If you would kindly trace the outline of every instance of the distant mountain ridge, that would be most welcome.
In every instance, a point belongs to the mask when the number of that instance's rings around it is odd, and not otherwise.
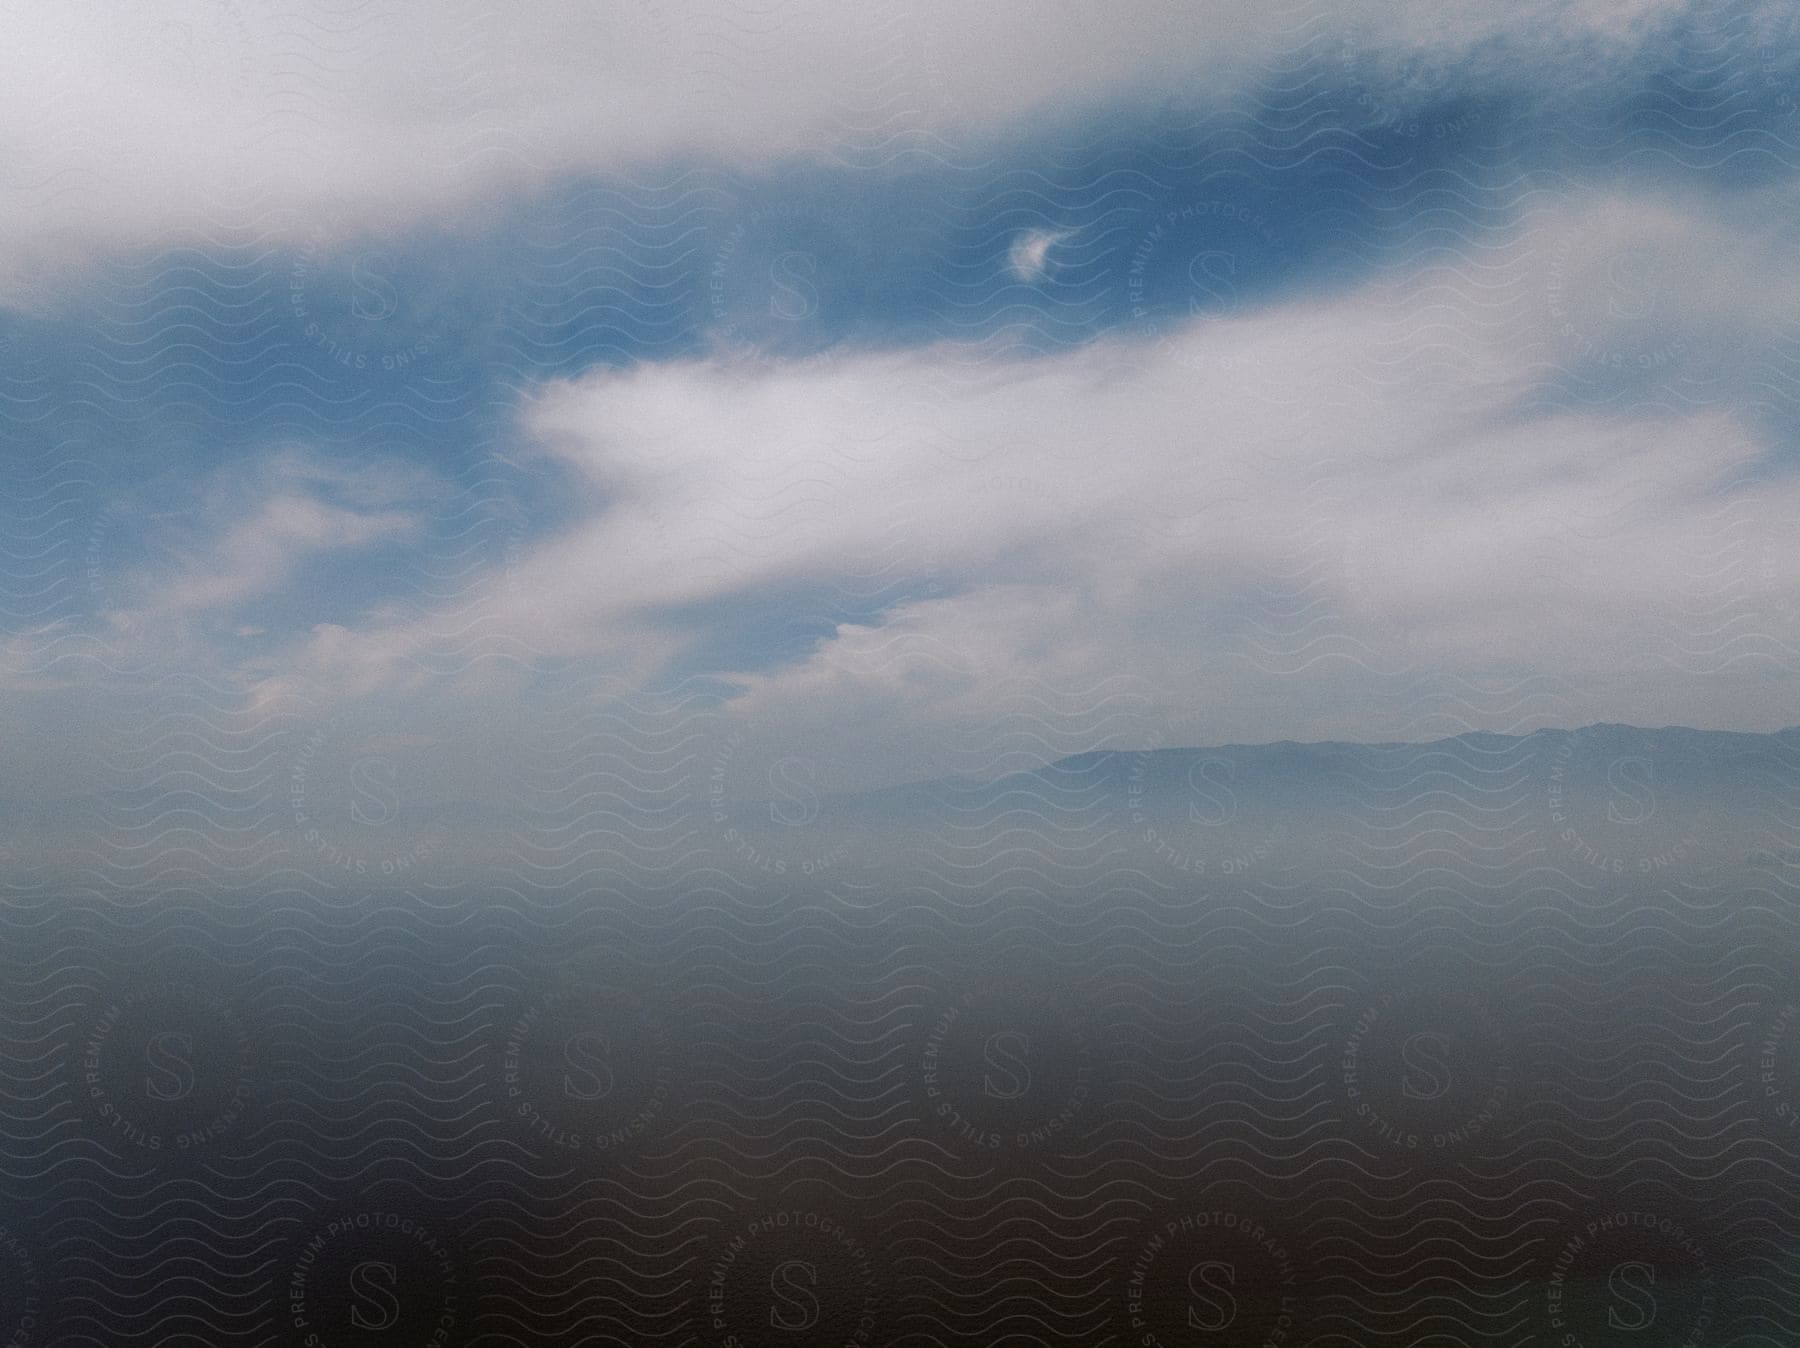
[[[1348,855],[1388,864],[1441,855],[1445,864],[1524,868],[1546,864],[1580,873],[1623,876],[1724,865],[1782,865],[1800,856],[1800,727],[1765,733],[1599,724],[1572,729],[1542,729],[1518,735],[1476,731],[1424,742],[1298,742],[1086,751],[989,781],[940,778],[821,799],[808,828],[815,838],[839,828],[896,839],[920,829],[957,855],[1008,848],[1049,853],[1098,840],[1198,873],[1242,859],[1277,856],[1323,868]],[[748,830],[782,843],[796,831],[771,826],[752,803],[739,816]]]
[[[1219,756],[1236,764],[1336,772],[1358,762],[1384,767],[1430,755],[1469,755],[1470,766],[1492,767],[1497,757],[1575,745],[1579,754],[1642,755],[1672,765],[1749,763],[1763,753],[1800,753],[1800,725],[1773,732],[1712,731],[1680,726],[1647,727],[1601,722],[1573,729],[1544,728],[1518,735],[1477,730],[1426,741],[1278,741],[1213,745],[1088,750],[1058,758],[1042,767],[987,780],[937,777],[837,798],[844,801],[876,802],[905,799],[921,793],[1003,791],[1024,783],[1055,778],[1105,778],[1142,761],[1158,768]]]

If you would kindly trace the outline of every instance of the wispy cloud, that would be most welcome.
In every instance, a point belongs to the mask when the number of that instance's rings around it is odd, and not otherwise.
[[[1778,540],[1800,497],[1793,475],[1761,473],[1772,447],[1755,421],[1717,407],[1627,414],[1544,397],[1546,373],[1563,368],[1571,323],[1597,351],[1642,350],[1650,321],[1606,266],[1626,245],[1587,252],[1595,219],[1638,219],[1643,239],[1697,264],[1656,267],[1660,341],[1676,342],[1726,300],[1698,257],[1763,245],[1701,218],[1601,196],[1523,225],[1496,249],[1568,255],[1561,299],[1526,290],[1505,300],[1463,287],[1456,267],[1384,274],[1351,291],[1203,317],[1148,340],[1127,332],[1052,356],[951,344],[789,363],[720,358],[643,364],[546,384],[524,408],[520,432],[566,478],[572,522],[512,559],[474,601],[487,623],[538,656],[591,659],[646,687],[677,665],[737,689],[745,715],[827,721],[848,744],[873,706],[922,746],[999,716],[1026,685],[1084,686],[1125,675],[1171,706],[1219,706],[1221,736],[1372,734],[1404,720],[1405,684],[1370,682],[1371,669],[1548,673],[1585,692],[1597,714],[1703,721],[1726,693],[1674,658],[1685,623],[1716,598],[1717,509],[1729,501],[1742,536],[1779,549],[1784,591],[1760,597],[1763,633],[1799,650],[1800,551]],[[370,688],[415,667],[441,623],[428,615],[395,623],[331,625],[289,656],[292,670],[327,687]],[[697,666],[712,629],[746,615],[765,636]],[[1413,364],[1421,321],[1433,323],[1435,360]],[[798,650],[771,635],[798,623],[821,634]]]
[[[416,535],[421,521],[420,508],[437,490],[424,473],[394,461],[336,465],[318,456],[290,449],[229,467],[197,492],[197,502],[178,512],[166,510],[139,525],[141,547],[155,560],[120,575],[116,586],[126,601],[100,615],[113,628],[168,642],[176,627],[193,622],[218,621],[239,634],[257,635],[262,629],[240,620],[255,617],[255,603],[303,580],[307,564],[335,554],[349,554]]]
[[[1025,231],[1016,237],[1009,251],[1008,262],[1014,277],[1022,282],[1032,282],[1042,277],[1046,272],[1052,247],[1068,237],[1068,232],[1044,229]]]

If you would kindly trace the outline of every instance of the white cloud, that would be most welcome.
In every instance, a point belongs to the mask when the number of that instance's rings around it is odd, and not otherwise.
[[[1117,337],[1047,357],[954,345],[772,364],[718,358],[604,370],[542,388],[523,413],[526,434],[568,476],[576,523],[523,554],[473,602],[487,626],[534,656],[591,662],[642,684],[737,612],[759,614],[789,594],[800,617],[858,611],[803,660],[772,665],[750,654],[715,666],[743,690],[738,713],[772,723],[806,722],[846,757],[925,770],[1041,690],[1135,689],[1156,706],[1217,708],[1219,741],[1400,734],[1416,712],[1417,676],[1471,678],[1524,671],[1554,678],[1578,719],[1712,722],[1724,706],[1739,725],[1791,720],[1792,688],[1771,692],[1766,660],[1725,678],[1684,665],[1679,647],[1721,602],[1719,510],[1756,553],[1758,631],[1777,649],[1800,650],[1800,546],[1788,524],[1800,503],[1793,475],[1754,475],[1767,450],[1754,426],[1723,406],[1631,415],[1542,404],[1543,379],[1569,359],[1568,336],[1545,298],[1549,260],[1559,256],[1597,344],[1641,342],[1641,313],[1591,296],[1584,241],[1597,220],[1612,220],[1608,258],[1635,239],[1702,255],[1751,245],[1675,204],[1595,197],[1534,221],[1495,246],[1512,299],[1466,284],[1466,261],[1433,272],[1383,274],[1355,291],[1204,320],[1152,342]],[[442,624],[429,619],[324,628],[288,665],[329,688],[364,690],[416,670]],[[1705,325],[1729,302],[1716,272],[1660,269],[1664,312]],[[1448,359],[1417,363],[1424,320],[1445,329]],[[1759,283],[1773,293],[1793,282],[1777,268]]]
[[[1046,272],[1049,252],[1052,246],[1068,237],[1068,231],[1038,229],[1021,232],[1015,239],[1009,251],[1008,262],[1013,275],[1019,281],[1029,283],[1042,277]]]
[[[396,463],[335,464],[301,451],[287,450],[223,470],[193,504],[137,521],[145,551],[153,560],[118,579],[124,602],[101,615],[116,632],[145,634],[165,643],[180,625],[238,613],[246,604],[290,584],[309,561],[324,555],[351,553],[414,535],[420,523],[419,507],[437,488],[420,470]],[[260,634],[258,626],[235,624],[240,633]]]
[[[864,140],[891,148],[896,134],[950,139],[1005,130],[1033,117],[1115,97],[1218,96],[1315,48],[1335,60],[1343,40],[1397,68],[1418,54],[1461,62],[1464,83],[1483,76],[1466,54],[1498,33],[1512,44],[1479,57],[1489,70],[1549,69],[1578,52],[1585,79],[1599,79],[1607,50],[1625,51],[1651,20],[1683,8],[1674,0],[1494,5],[1471,0],[1356,0],[1336,4],[1125,0],[1105,10],[1011,0],[978,6],[915,0],[899,8],[794,0],[755,12],[711,0],[663,5],[646,0],[556,0],[514,9],[477,0],[439,0],[347,9],[311,0],[277,6],[236,0],[98,0],[90,4],[0,5],[0,163],[0,298],[29,299],[61,265],[193,234],[304,243],[321,232],[379,231],[573,172],[648,173],[653,165],[692,156],[762,166],[792,156],[832,156]]]

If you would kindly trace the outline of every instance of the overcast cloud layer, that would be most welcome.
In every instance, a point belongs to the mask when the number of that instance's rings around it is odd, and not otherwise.
[[[492,206],[496,197],[585,172],[659,179],[675,164],[724,163],[756,170],[794,158],[886,164],[904,152],[951,155],[1072,123],[1122,100],[1145,106],[1306,84],[1314,64],[1401,110],[1449,92],[1479,94],[1528,70],[1547,93],[1613,89],[1695,23],[1679,0],[1540,0],[1499,6],[1468,0],[1350,0],[1324,7],[1309,0],[1130,0],[1104,9],[1008,2],[974,7],[930,0],[895,7],[792,0],[770,9],[694,0],[665,5],[554,0],[518,14],[470,0],[399,5],[267,4],[221,0],[69,5],[10,4],[0,16],[8,72],[0,90],[6,280],[16,293],[42,295],[42,270],[179,237],[249,236],[289,244]],[[1700,15],[1698,41],[1716,51],[1780,52],[1782,7],[1771,3]]]

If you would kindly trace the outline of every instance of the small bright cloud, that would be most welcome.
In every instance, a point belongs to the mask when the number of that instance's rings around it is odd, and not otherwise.
[[[1009,265],[1013,275],[1022,282],[1031,282],[1042,278],[1047,271],[1049,249],[1068,236],[1068,231],[1036,229],[1024,232],[1015,238],[1009,251]]]

